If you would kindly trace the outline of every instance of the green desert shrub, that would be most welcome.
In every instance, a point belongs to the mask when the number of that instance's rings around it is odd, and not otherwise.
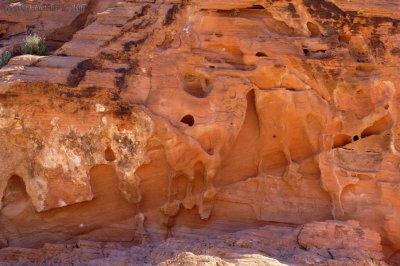
[[[8,64],[9,60],[11,59],[13,55],[12,52],[8,51],[7,51],[0,53],[0,67],[2,67]]]
[[[23,54],[44,55],[46,52],[46,44],[44,39],[36,34],[32,34],[34,35],[28,35],[21,46],[21,54]]]

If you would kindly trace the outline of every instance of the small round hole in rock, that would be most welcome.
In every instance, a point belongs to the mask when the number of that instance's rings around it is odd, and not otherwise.
[[[353,141],[358,141],[359,140],[359,136],[358,135],[354,135],[356,136],[353,136]]]
[[[113,151],[110,147],[106,147],[108,148],[105,151],[104,156],[105,154],[105,159],[110,162],[115,160],[116,159],[115,155]]]
[[[194,117],[191,115],[185,115],[181,120],[182,123],[186,124],[191,127],[194,125],[195,121]]]
[[[267,57],[267,55],[263,52],[257,52],[256,55],[258,57]]]

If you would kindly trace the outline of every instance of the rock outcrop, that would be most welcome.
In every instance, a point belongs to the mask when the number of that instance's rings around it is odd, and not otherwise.
[[[368,230],[364,230],[355,222],[343,222],[329,221],[309,223],[299,228],[271,225],[256,229],[241,231],[231,234],[224,234],[214,238],[171,238],[154,245],[145,244],[129,247],[120,243],[102,243],[86,241],[79,241],[76,245],[46,244],[41,250],[18,248],[7,248],[0,250],[0,260],[11,265],[24,265],[28,264],[43,265],[68,265],[72,264],[89,265],[225,265],[363,265],[387,265],[382,261],[383,255],[381,249],[379,234]]]
[[[81,2],[83,10],[34,11],[31,16],[14,16],[17,6],[31,5],[38,1],[6,1],[0,4],[0,34],[6,38],[0,42],[4,50],[16,50],[22,38],[31,31],[44,35],[52,45],[51,54],[45,56],[23,55],[12,58],[9,64],[0,69],[0,200],[0,239],[3,246],[11,247],[0,251],[10,264],[22,251],[30,263],[48,263],[48,256],[64,264],[66,257],[97,265],[141,262],[194,265],[200,261],[223,265],[259,262],[268,265],[287,263],[330,265],[365,265],[369,263],[400,262],[400,208],[399,75],[400,51],[399,4],[393,1],[241,0],[169,0],[133,1],[91,0]],[[205,235],[211,238],[202,244],[213,246],[213,252],[195,252],[198,247],[186,239]],[[133,247],[110,247],[114,256],[105,256],[103,243],[114,241],[141,244]],[[68,244],[89,240],[89,251],[78,257],[79,249]],[[153,250],[173,248],[180,253],[162,256]],[[25,250],[19,248],[40,248],[44,243],[66,243],[66,245]],[[234,240],[232,251],[226,246],[229,236]],[[72,7],[74,3],[60,1],[60,5]],[[179,237],[186,238],[181,247]],[[163,237],[174,237],[164,243]],[[38,5],[51,5],[42,1]]]

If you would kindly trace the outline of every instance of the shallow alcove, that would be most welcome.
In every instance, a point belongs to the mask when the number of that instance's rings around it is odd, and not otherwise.
[[[387,115],[376,121],[370,126],[364,129],[361,134],[361,138],[365,138],[372,135],[377,135],[381,134],[392,127],[393,123],[393,122],[389,115]]]
[[[206,79],[190,74],[186,74],[184,78],[185,83],[184,88],[185,91],[189,94],[195,97],[200,98],[206,98],[210,91],[209,88],[209,81]]]
[[[191,115],[186,115],[181,119],[181,123],[187,124],[188,126],[192,127],[194,125],[195,121],[194,117]]]
[[[267,57],[267,55],[263,52],[257,52],[256,55],[258,57]]]
[[[111,148],[112,147],[107,147],[104,153],[105,159],[110,162],[114,161],[116,158],[114,152]]]
[[[222,186],[234,184],[245,180],[249,177],[257,176],[259,169],[259,155],[261,146],[260,145],[260,119],[257,112],[256,93],[254,90],[250,90],[246,95],[247,105],[244,120],[236,140],[229,153],[225,158],[223,164],[232,166],[228,168],[222,168],[218,175],[215,177],[215,186]],[[266,169],[270,167],[268,164],[274,159],[262,162]],[[287,162],[283,161],[282,165]],[[267,134],[275,134],[269,132]],[[268,142],[263,142],[262,145]],[[270,163],[275,165],[275,162]]]
[[[262,10],[263,10],[266,8],[261,5],[256,4],[254,5],[248,9]]]
[[[10,218],[13,217],[17,217],[21,214],[27,209],[32,208],[31,200],[26,190],[26,186],[22,178],[14,174],[8,181],[2,201],[3,207],[1,213],[5,215]]]
[[[322,35],[318,26],[315,24],[311,22],[308,22],[307,25],[307,27],[311,34],[311,37],[320,37]]]
[[[309,56],[310,54],[310,50],[309,49],[303,48],[303,52],[305,56]]]
[[[336,136],[335,134],[333,148],[343,147],[344,146],[352,142],[352,137],[348,135],[342,134],[337,134]]]

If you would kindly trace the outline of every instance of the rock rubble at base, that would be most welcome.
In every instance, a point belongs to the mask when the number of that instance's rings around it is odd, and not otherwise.
[[[382,260],[383,256],[379,236],[376,232],[361,228],[357,222],[346,222],[328,221],[310,223],[299,227],[269,226],[206,238],[172,238],[156,243],[149,242],[136,246],[132,246],[128,243],[102,243],[86,241],[80,241],[76,244],[47,244],[41,249],[6,248],[0,250],[0,264],[5,265],[114,265],[159,265],[163,266],[172,265],[266,265],[270,266],[291,265],[346,265],[351,266],[386,265]]]

